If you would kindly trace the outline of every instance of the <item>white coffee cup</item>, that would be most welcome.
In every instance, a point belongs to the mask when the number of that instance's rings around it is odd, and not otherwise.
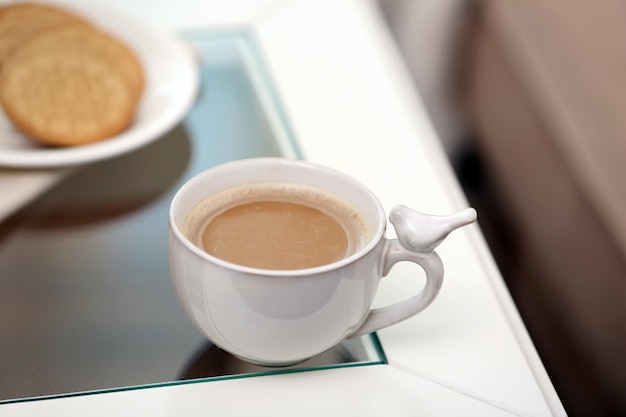
[[[268,366],[284,366],[298,363],[325,351],[345,339],[369,333],[411,317],[426,308],[438,295],[443,279],[443,266],[434,249],[452,230],[475,221],[477,212],[470,208],[450,216],[432,216],[419,213],[402,206],[394,207],[389,217],[395,228],[398,239],[386,239],[385,232],[387,222],[383,207],[373,193],[356,180],[335,170],[308,162],[278,158],[254,158],[227,163],[207,170],[195,176],[182,186],[173,199],[170,210],[169,249],[171,276],[179,299],[190,319],[205,336],[219,347],[248,362]],[[355,253],[331,264],[300,270],[264,270],[230,263],[207,253],[188,239],[183,230],[187,216],[197,204],[216,193],[231,187],[261,182],[290,182],[320,188],[345,200],[364,215],[371,230],[371,239]],[[421,266],[426,273],[426,283],[417,295],[393,305],[377,309],[371,307],[380,279],[387,274],[393,265],[401,261],[411,261]]]

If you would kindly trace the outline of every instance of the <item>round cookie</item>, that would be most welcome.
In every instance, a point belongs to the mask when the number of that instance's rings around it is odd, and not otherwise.
[[[138,101],[144,87],[144,74],[141,66],[137,58],[129,48],[117,40],[108,35],[98,31],[90,26],[72,24],[59,25],[49,29],[37,32],[42,36],[30,35],[37,38],[35,42],[28,42],[28,38],[22,41],[14,50],[15,55],[24,56],[28,54],[39,54],[43,50],[62,49],[63,53],[74,53],[86,55],[97,55],[98,59],[108,63],[116,71],[121,71],[128,83],[129,88],[133,90]],[[12,58],[10,53],[6,60]]]
[[[32,3],[17,3],[0,7],[0,67],[6,56],[10,53],[13,48],[26,38],[40,30],[54,27],[60,25],[70,23],[90,26],[88,22],[81,18],[67,11],[54,6]]]
[[[73,146],[102,140],[126,128],[131,122],[143,85],[143,72],[131,51],[115,39],[85,26],[72,24],[39,31],[19,44],[5,60],[0,73],[0,101],[8,118],[21,130],[42,143],[57,146]]]

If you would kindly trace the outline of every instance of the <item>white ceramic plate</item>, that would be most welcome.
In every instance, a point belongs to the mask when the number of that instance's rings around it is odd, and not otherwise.
[[[64,6],[90,20],[95,26],[127,43],[138,56],[143,66],[146,78],[145,90],[139,104],[133,123],[124,131],[103,141],[81,146],[68,148],[52,148],[41,146],[14,128],[4,115],[0,113],[0,166],[27,168],[60,167],[87,163],[112,157],[134,150],[158,138],[182,119],[193,103],[199,84],[198,68],[191,49],[187,44],[168,33],[164,33],[120,13],[88,2],[57,1],[46,2]]]

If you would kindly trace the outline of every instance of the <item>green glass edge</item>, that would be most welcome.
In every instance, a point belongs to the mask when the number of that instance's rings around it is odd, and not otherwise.
[[[0,401],[0,405],[4,404],[40,401],[52,399],[68,398],[99,394],[122,392],[146,389],[167,387],[208,382],[213,382],[270,376],[274,375],[291,374],[335,369],[348,368],[353,368],[378,365],[386,365],[388,362],[379,339],[376,333],[372,333],[367,336],[370,340],[379,358],[378,360],[372,360],[344,363],[332,365],[306,368],[280,369],[262,372],[227,375],[221,376],[172,381],[148,384],[144,384],[112,388],[42,396],[4,400]]]

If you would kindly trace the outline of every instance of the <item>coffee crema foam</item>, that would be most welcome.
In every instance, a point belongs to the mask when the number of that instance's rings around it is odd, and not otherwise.
[[[324,190],[299,184],[285,183],[256,183],[226,189],[207,198],[194,207],[187,217],[183,230],[187,238],[196,245],[210,254],[236,264],[264,269],[287,270],[309,268],[331,263],[352,255],[366,245],[371,238],[371,231],[363,214],[349,203]]]

